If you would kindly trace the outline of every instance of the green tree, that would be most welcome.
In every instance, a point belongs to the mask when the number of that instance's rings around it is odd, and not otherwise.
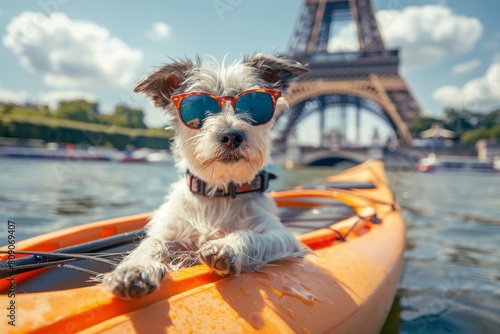
[[[0,107],[0,114],[7,115],[12,114],[13,110],[14,110],[14,106],[12,105],[5,105]]]
[[[429,117],[422,117],[414,120],[411,124],[409,129],[410,131],[414,137],[418,137],[418,134],[423,131],[430,129],[432,125],[436,123],[443,124],[443,121],[435,118]]]
[[[482,116],[480,121],[478,123],[478,127],[483,127],[489,129],[490,129],[499,124],[500,124],[500,109],[497,109],[487,114]]]
[[[448,120],[452,120],[453,124],[459,125],[458,129],[464,130],[460,134],[460,139],[462,143],[474,143],[481,139],[500,139],[500,109],[498,109],[486,114],[473,113],[466,111],[461,111],[451,110],[447,111]]]
[[[47,106],[27,105],[22,106],[12,105],[8,105],[0,106],[0,115],[8,115],[22,117],[26,118],[37,117],[44,117],[42,118],[52,117],[51,113]]]
[[[465,144],[473,144],[477,142],[478,140],[483,139],[490,139],[491,134],[489,130],[484,128],[476,128],[478,129],[469,130],[463,133],[460,138],[461,142]]]
[[[500,123],[499,123],[490,128],[491,138],[493,138],[499,140],[500,140]]]
[[[98,104],[93,102],[89,102],[84,100],[75,100],[71,101],[60,101],[57,109],[54,115],[58,118],[66,119],[84,122],[95,123],[99,122],[99,115]]]
[[[111,125],[115,125],[120,127],[135,128],[139,128],[143,129],[147,128],[144,122],[144,115],[143,111],[139,109],[135,109],[123,104],[121,104],[116,106],[113,114],[105,118]]]
[[[447,109],[445,112],[446,116],[444,122],[444,127],[455,132],[455,134],[459,137],[464,133],[475,128],[479,121],[480,114],[476,114],[471,112],[467,110],[451,109]]]

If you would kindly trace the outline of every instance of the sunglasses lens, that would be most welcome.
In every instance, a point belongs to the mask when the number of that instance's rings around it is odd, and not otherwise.
[[[203,95],[195,95],[186,97],[181,101],[179,108],[181,117],[185,124],[192,128],[198,129],[202,127],[203,121],[210,113],[214,113],[219,111],[219,105],[218,101],[213,98],[209,96]]]
[[[253,125],[260,125],[269,122],[273,115],[274,109],[274,105],[273,100],[270,94],[263,92],[250,92],[240,96],[236,102],[235,106],[236,114],[241,115],[248,117],[248,121]]]

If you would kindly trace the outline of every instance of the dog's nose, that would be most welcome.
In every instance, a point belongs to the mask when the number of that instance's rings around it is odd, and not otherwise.
[[[234,149],[238,147],[242,144],[245,139],[245,136],[243,132],[238,130],[223,130],[218,136],[218,140],[223,144],[230,149]]]

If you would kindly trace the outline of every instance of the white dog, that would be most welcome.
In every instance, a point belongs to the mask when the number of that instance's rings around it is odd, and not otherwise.
[[[147,226],[147,236],[136,249],[119,264],[115,270],[105,275],[103,281],[105,287],[120,298],[139,298],[157,289],[168,271],[175,270],[175,248],[196,251],[196,262],[203,262],[219,275],[237,275],[243,270],[255,269],[271,261],[301,255],[301,244],[280,224],[275,203],[263,193],[267,188],[270,175],[261,169],[268,163],[270,154],[269,135],[276,116],[288,106],[280,93],[293,78],[308,70],[298,62],[282,57],[256,55],[249,59],[244,59],[227,67],[216,63],[204,64],[198,58],[195,62],[184,60],[164,65],[143,78],[134,90],[147,94],[155,106],[163,108],[170,114],[174,134],[173,151],[178,165],[186,171],[186,179],[173,184],[167,200],[154,214]]]

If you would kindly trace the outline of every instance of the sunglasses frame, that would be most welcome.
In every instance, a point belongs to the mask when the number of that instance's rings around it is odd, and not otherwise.
[[[234,96],[220,96],[204,92],[191,92],[172,95],[170,99],[177,109],[178,115],[183,124],[187,127],[194,130],[200,130],[201,128],[189,126],[184,120],[181,114],[180,106],[183,99],[191,96],[195,96],[202,95],[210,97],[214,99],[218,102],[219,106],[219,113],[222,109],[223,105],[227,102],[230,102],[234,111],[235,109],[235,105],[238,99],[242,96],[248,93],[260,92],[270,94],[273,104],[273,108],[271,116],[266,123],[259,124],[253,125],[256,126],[263,125],[268,123],[273,118],[277,101],[280,96],[281,98],[281,90],[273,89],[269,89],[259,88],[257,89],[252,89],[244,91]]]

